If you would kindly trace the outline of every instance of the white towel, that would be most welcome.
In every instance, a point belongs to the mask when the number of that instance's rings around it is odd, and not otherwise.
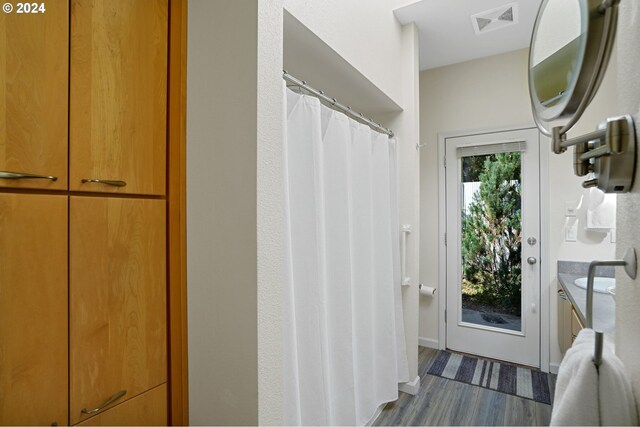
[[[582,329],[573,345],[567,352],[561,364],[556,384],[555,395],[551,421],[551,425],[638,425],[638,415],[632,390],[631,385],[625,375],[624,367],[622,363],[613,352],[610,346],[605,341],[602,363],[599,369],[599,374],[592,360],[594,351],[595,333],[590,329]]]

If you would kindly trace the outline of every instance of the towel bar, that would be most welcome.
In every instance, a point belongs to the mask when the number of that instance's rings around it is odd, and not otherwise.
[[[588,272],[587,287],[586,327],[593,329],[593,301],[594,283],[596,268],[600,266],[623,266],[627,274],[631,279],[635,279],[637,274],[637,261],[635,249],[629,248],[622,260],[602,261],[592,261],[589,266]],[[600,366],[602,361],[603,343],[603,333],[594,330],[595,334],[595,345],[593,361],[596,366]]]

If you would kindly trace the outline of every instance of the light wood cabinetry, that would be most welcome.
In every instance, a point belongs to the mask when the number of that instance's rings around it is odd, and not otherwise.
[[[0,13],[0,187],[58,189],[67,190],[68,90],[68,2],[64,0],[48,1],[46,13],[27,15]],[[16,179],[15,174],[12,179],[6,172],[56,177],[56,181],[45,178]]]
[[[131,425],[142,426],[149,426],[166,425],[167,421],[167,409],[166,405],[167,395],[167,387],[165,383],[130,400],[118,405],[79,424],[82,426],[127,426]]]
[[[177,323],[168,324],[169,318],[184,322],[184,201],[184,117],[186,0],[51,0],[46,2],[46,13],[23,15],[0,13],[0,171],[54,176],[58,179],[0,179],[0,424],[37,425],[161,425],[169,422],[188,425],[186,385],[186,339]],[[171,366],[168,359],[168,335],[172,346]],[[168,163],[168,152],[177,153]]]
[[[581,321],[568,297],[566,295],[565,291],[560,288],[558,290],[558,343],[562,354],[564,354],[572,345],[580,330],[584,328],[584,326]]]
[[[70,197],[70,327],[71,423],[74,424],[85,418],[80,411],[97,407],[123,389],[126,393],[116,404],[167,381],[166,334],[166,232],[164,200],[96,197]]]
[[[168,0],[71,0],[71,33],[70,126],[70,190],[159,195],[165,194],[166,151],[168,8]],[[100,183],[83,183],[82,179],[116,180],[125,182],[126,186],[119,187]]]
[[[570,348],[572,343],[571,334],[571,304],[565,292],[560,287],[558,290],[558,342],[561,353],[565,353]]]
[[[573,306],[571,306],[571,317],[570,321],[571,329],[571,344],[574,344],[573,343],[577,337],[578,333],[584,328],[584,326]]]
[[[26,424],[49,425],[56,423],[63,425],[67,424],[68,400],[67,299],[67,198],[62,196],[20,194],[0,194],[0,425],[21,425]]]

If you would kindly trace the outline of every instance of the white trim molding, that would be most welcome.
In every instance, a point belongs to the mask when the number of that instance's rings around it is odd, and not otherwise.
[[[445,175],[446,171],[445,164],[445,141],[448,134],[439,134],[438,149],[438,217],[438,283],[440,291],[438,293],[438,349],[442,350],[446,350],[446,323],[445,319],[446,309],[446,284],[446,228],[446,188]]]
[[[420,346],[433,349],[440,349],[439,345],[439,341],[437,339],[433,339],[429,338],[419,337],[418,340],[419,346]]]
[[[550,290],[551,259],[550,256],[550,222],[551,216],[549,187],[550,189],[549,174],[550,140],[539,133],[540,153],[540,240],[540,277],[541,281],[540,286],[540,299],[541,303],[540,312],[540,368],[542,372],[547,372],[557,373],[557,366],[555,372],[553,372],[550,363],[551,335],[551,323],[550,316],[551,298],[556,298],[556,293]]]
[[[416,377],[413,381],[404,383],[400,383],[398,389],[400,391],[408,394],[415,395],[417,394],[420,388],[420,376],[416,376]]]

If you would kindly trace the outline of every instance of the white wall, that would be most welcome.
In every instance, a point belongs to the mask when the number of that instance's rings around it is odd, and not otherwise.
[[[283,417],[283,374],[282,352],[283,330],[282,307],[284,275],[284,150],[283,143],[285,108],[282,91],[283,35],[283,0],[257,1],[258,5],[257,124],[257,257],[258,353],[258,420],[260,425],[281,425]]]
[[[418,306],[419,296],[418,291],[420,235],[420,207],[419,203],[420,185],[419,155],[415,147],[419,140],[419,53],[418,28],[413,24],[403,27],[403,58],[397,69],[399,74],[398,79],[403,82],[402,96],[405,101],[403,105],[404,112],[385,115],[376,118],[393,130],[398,137],[399,145],[398,159],[400,166],[400,198],[400,223],[412,225],[412,231],[407,240],[407,276],[413,279],[410,284],[402,289],[404,317],[404,326],[410,379],[415,380],[418,375]]]
[[[633,114],[636,125],[636,134],[640,129],[640,81],[637,76],[640,65],[640,34],[638,27],[640,20],[640,2],[625,1],[620,4],[620,18],[617,36],[618,50],[618,75],[617,104],[619,113]],[[620,269],[616,274],[617,285],[616,306],[616,352],[622,360],[626,367],[633,386],[637,404],[640,408],[640,336],[640,277],[631,281]],[[618,243],[617,254],[620,258],[628,248],[632,247],[640,252],[640,226],[638,222],[638,213],[640,209],[640,168],[636,168],[635,184],[631,193],[618,196]]]
[[[528,48],[518,51],[425,71],[420,74],[421,126],[421,143],[428,145],[421,150],[421,246],[420,279],[426,285],[444,289],[444,284],[438,283],[438,210],[438,174],[437,155],[438,133],[510,127],[531,127],[533,122],[530,106],[527,80]],[[543,279],[542,285],[551,288],[550,312],[551,316],[551,363],[559,363],[560,355],[557,343],[556,286],[556,259],[586,261],[595,258],[612,256],[615,247],[602,235],[580,231],[577,242],[564,242],[565,201],[578,201],[582,193],[579,179],[573,175],[571,151],[561,155],[549,154],[549,187],[540,189],[544,196],[548,194],[550,211],[541,214],[550,218],[549,244],[551,263],[549,276]],[[595,129],[597,123],[615,112],[612,90],[615,84],[615,72],[609,72],[600,92],[580,123],[570,134],[574,135]],[[420,324],[419,335],[424,342],[432,345],[438,342],[438,298],[429,299],[420,297]],[[548,140],[542,142],[542,150],[550,150]]]
[[[401,47],[403,43],[402,29],[393,14],[393,7],[399,0],[368,0],[364,2],[356,0],[284,0],[285,9],[310,29],[375,84],[392,99],[401,106],[402,94],[402,85],[398,78],[397,68],[389,65],[402,63],[403,53]]]

